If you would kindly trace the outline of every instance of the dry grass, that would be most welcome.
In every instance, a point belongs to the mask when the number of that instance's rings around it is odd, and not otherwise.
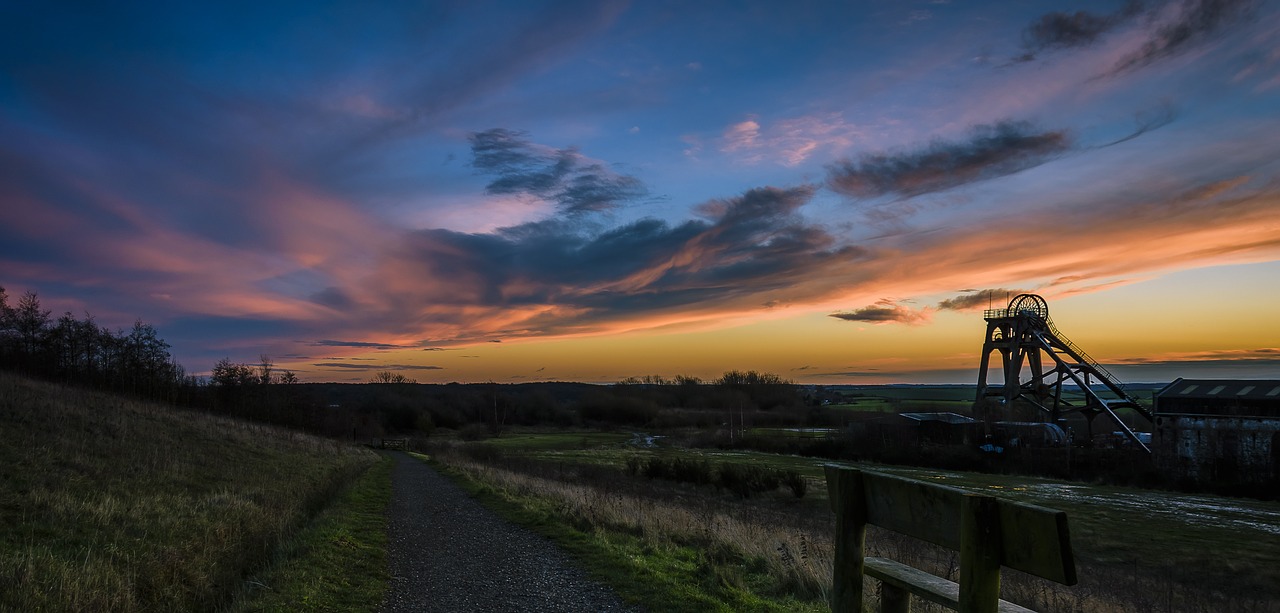
[[[653,546],[660,547],[673,543],[696,544],[708,549],[726,548],[747,559],[762,563],[770,575],[797,595],[825,599],[831,573],[833,549],[828,533],[815,535],[810,527],[777,521],[780,514],[748,504],[702,503],[688,498],[678,499],[637,495],[586,480],[569,481],[539,476],[476,461],[446,445],[435,448],[435,459],[468,474],[472,478],[516,494],[552,500],[557,514],[582,528],[617,530],[639,535]]]
[[[281,540],[296,530],[346,482],[376,460],[376,454],[294,432],[119,398],[108,394],[58,387],[0,372],[0,475],[5,485],[0,498],[0,610],[209,610],[224,604],[239,587],[246,573],[270,563]]]
[[[658,480],[628,479],[621,467],[589,461],[598,452],[582,451],[575,455],[559,454],[542,463],[520,454],[486,456],[473,447],[441,445],[436,459],[469,473],[472,477],[524,497],[555,501],[556,514],[584,528],[629,531],[657,546],[673,541],[709,549],[723,547],[762,561],[779,584],[790,586],[798,594],[817,598],[829,591],[834,517],[824,504],[780,504],[780,499],[735,500],[706,488],[679,486]],[[1248,556],[1237,543],[1195,541],[1187,530],[1156,534],[1154,528],[1123,514],[1098,519],[1096,508],[1089,521],[1122,522],[1116,529],[1152,533],[1143,549],[1132,552],[1136,561],[1126,565],[1093,561],[1096,556],[1078,552],[1079,586],[1063,586],[1006,569],[1001,592],[1004,598],[1039,611],[1084,613],[1203,612],[1230,611],[1266,613],[1280,612],[1280,604],[1271,590],[1243,589],[1271,570],[1251,565],[1266,558]],[[868,555],[888,557],[955,581],[958,577],[958,553],[873,527],[868,529]],[[1183,556],[1187,538],[1204,546],[1203,559],[1216,559],[1210,567],[1181,568],[1160,556],[1160,550]],[[1232,582],[1195,580],[1228,567],[1241,576]],[[912,609],[924,613],[946,610],[917,600]],[[878,582],[868,579],[865,586],[873,602]],[[1075,519],[1072,532],[1089,527]],[[768,460],[752,456],[751,461],[764,463]],[[1239,562],[1229,552],[1241,552]],[[1094,505],[1106,509],[1104,500]]]

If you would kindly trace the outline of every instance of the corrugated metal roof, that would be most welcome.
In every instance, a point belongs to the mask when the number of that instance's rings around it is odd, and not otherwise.
[[[974,423],[976,419],[950,412],[934,412],[932,413],[900,413],[901,417],[917,421],[937,421],[952,424]]]
[[[1274,399],[1280,396],[1280,379],[1257,380],[1253,379],[1230,380],[1224,379],[1183,379],[1179,378],[1157,393],[1157,397],[1212,398],[1243,398]]]

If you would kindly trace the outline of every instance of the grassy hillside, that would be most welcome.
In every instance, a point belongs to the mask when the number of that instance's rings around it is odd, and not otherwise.
[[[209,610],[228,603],[249,574],[272,563],[279,544],[299,529],[344,485],[379,458],[375,453],[284,430],[128,400],[107,394],[59,387],[0,372],[0,521],[0,610]]]

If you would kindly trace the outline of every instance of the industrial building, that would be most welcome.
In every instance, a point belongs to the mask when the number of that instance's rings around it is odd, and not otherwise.
[[[1179,378],[1155,393],[1155,428],[1153,458],[1161,469],[1171,476],[1188,481],[1226,485],[1261,486],[1280,485],[1280,380],[1216,380]]]

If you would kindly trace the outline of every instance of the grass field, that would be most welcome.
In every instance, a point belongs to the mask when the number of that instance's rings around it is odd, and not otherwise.
[[[304,526],[343,487],[379,458],[372,452],[289,431],[129,400],[107,394],[59,387],[0,372],[0,542],[0,610],[115,611],[212,610],[227,604],[252,573],[265,568],[276,559],[279,546]]]
[[[385,458],[367,471],[333,504],[318,515],[312,523],[282,546],[275,563],[249,579],[232,607],[236,611],[374,611],[381,604],[388,585],[386,511],[391,495],[391,458]]]
[[[973,404],[975,388],[968,386],[875,386],[871,387],[844,389],[839,391],[843,400],[826,405],[829,409],[846,411],[891,413],[906,411],[932,412],[937,411],[947,411],[968,414]]]
[[[1067,511],[1083,583],[1060,602],[1087,602],[1098,610],[1213,611],[1221,610],[1280,611],[1280,503],[1098,485],[1039,478],[877,465],[861,467],[996,495]],[[524,433],[485,443],[499,446],[506,454],[555,466],[586,466],[623,473],[629,457],[685,458],[800,471],[810,479],[810,494],[804,502],[790,507],[795,514],[814,513],[830,518],[825,502],[825,483],[821,480],[822,460],[745,451],[728,451],[674,447],[640,448],[631,445],[633,434],[573,433]],[[522,463],[508,458],[509,466]]]

